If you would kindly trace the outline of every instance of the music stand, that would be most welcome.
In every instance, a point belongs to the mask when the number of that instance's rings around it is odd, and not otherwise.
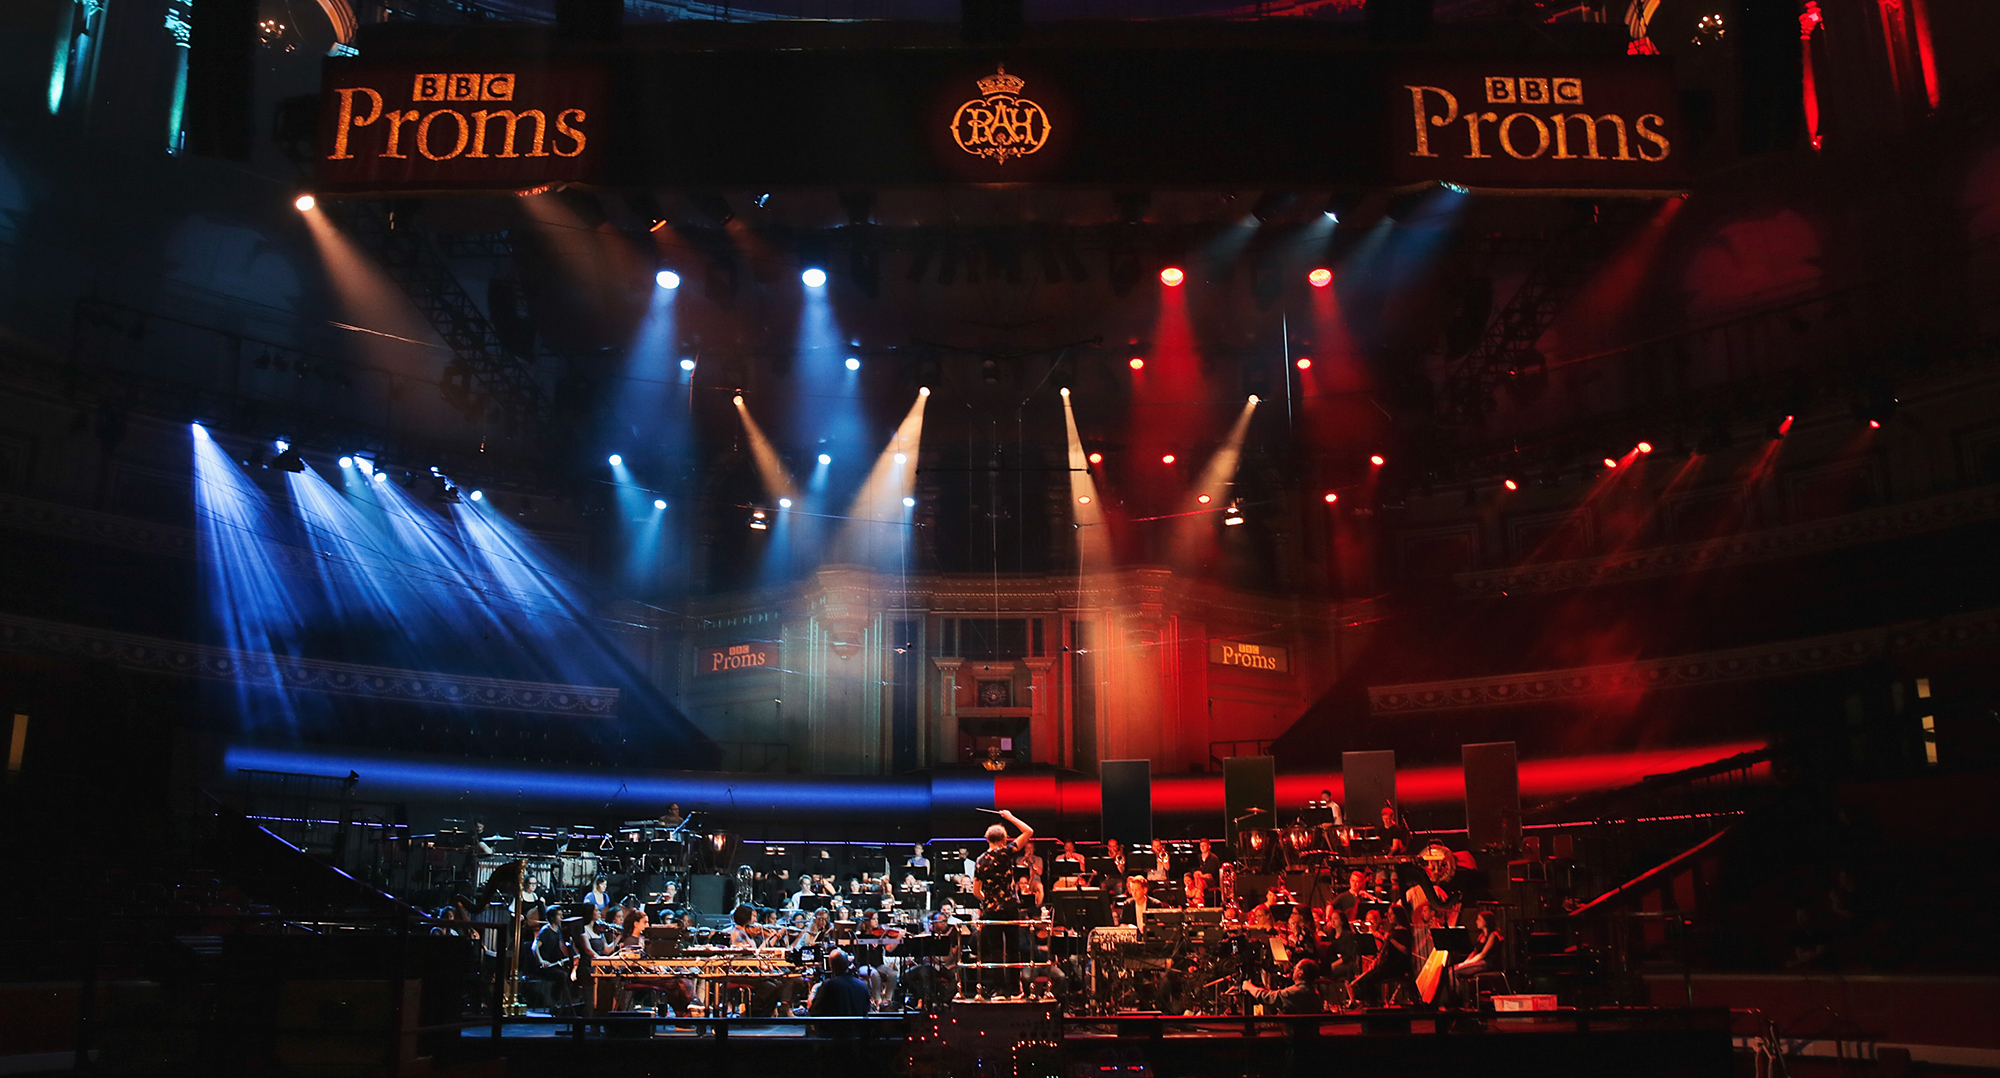
[[[1057,927],[1073,930],[1086,931],[1093,928],[1111,926],[1112,920],[1109,897],[1104,888],[1080,888],[1051,893],[1054,922]]]

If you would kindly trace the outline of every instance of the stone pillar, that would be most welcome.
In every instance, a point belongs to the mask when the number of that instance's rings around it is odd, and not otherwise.
[[[1030,736],[1033,747],[1032,761],[1042,763],[1059,763],[1061,759],[1059,717],[1051,699],[1051,672],[1055,659],[1043,657],[1022,659],[1031,676],[1030,699],[1031,703]]]
[[[933,658],[933,663],[941,674],[941,692],[936,735],[933,739],[931,760],[932,764],[947,764],[955,762],[958,745],[958,730],[956,718],[957,673],[964,660],[955,658]]]

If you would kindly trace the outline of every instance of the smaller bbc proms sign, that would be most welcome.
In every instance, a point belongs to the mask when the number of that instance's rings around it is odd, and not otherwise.
[[[1209,641],[1209,657],[1212,664],[1276,674],[1289,674],[1288,650],[1283,646],[1214,639]]]
[[[321,103],[317,181],[322,190],[515,188],[553,182],[582,182],[597,179],[601,170],[606,79],[601,69],[583,65],[555,66],[490,62],[475,70],[440,71],[329,60],[326,67]]]
[[[778,660],[778,648],[774,642],[755,642],[706,648],[697,653],[697,675],[717,674],[776,667]]]

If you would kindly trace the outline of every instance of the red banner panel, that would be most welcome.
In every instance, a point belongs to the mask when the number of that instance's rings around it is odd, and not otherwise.
[[[1559,192],[1677,192],[1687,184],[1689,152],[1678,106],[1678,91],[1671,66],[1666,60],[1639,57],[1593,60],[1522,56],[1503,58],[1415,62],[1397,67],[1387,105],[1391,179],[1402,182],[1441,181],[1472,188]]]
[[[606,78],[602,69],[583,65],[538,65],[491,58],[472,64],[453,64],[454,70],[431,70],[411,64],[385,65],[335,60],[325,64],[318,145],[317,186],[321,191],[510,189],[556,182],[587,182],[599,178],[606,153]]]

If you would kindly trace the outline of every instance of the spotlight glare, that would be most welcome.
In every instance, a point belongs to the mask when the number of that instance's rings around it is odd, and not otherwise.
[[[1198,504],[1205,505],[1209,504],[1212,500],[1211,496],[1207,494],[1200,494],[1196,500]]]
[[[209,439],[209,435],[205,428],[199,422],[190,424],[193,437],[199,441],[205,441]]]
[[[1066,400],[1071,396],[1069,388],[1065,386],[1059,389],[1059,394]]]
[[[929,387],[920,387],[918,396],[926,398],[931,394]]]
[[[861,365],[860,360],[856,357],[848,357],[844,364],[846,369],[850,371],[858,371]]]
[[[1146,364],[1144,358],[1135,356],[1128,360],[1128,365],[1132,370],[1137,371],[1142,370]]]
[[[469,496],[471,501],[478,502],[483,501],[483,490],[476,490],[471,491]]]
[[[372,477],[373,481],[378,484],[387,482],[388,474],[386,471],[376,471]]]
[[[1260,397],[1255,394],[1248,395],[1248,403],[1252,405],[1256,405],[1260,403]]]
[[[350,456],[341,456],[338,460],[338,465],[342,470],[351,469],[354,465],[354,459]]]
[[[1330,286],[1333,276],[1331,270],[1327,268],[1321,267],[1312,269],[1307,276],[1309,284],[1315,288],[1324,288]]]
[[[1635,447],[1640,454],[1649,454],[1653,451],[1653,447],[1651,443],[1646,441],[1640,441]]]
[[[1323,496],[1323,500],[1328,504],[1333,504],[1338,502],[1338,493],[1329,491]]]
[[[1611,457],[1606,457],[1601,461],[1606,469],[1615,469],[1618,465],[1618,461]]]
[[[1337,211],[1329,208],[1323,211],[1323,215],[1326,220],[1335,224],[1339,224],[1339,217]]]
[[[808,288],[817,289],[822,287],[826,284],[827,278],[826,272],[818,267],[808,267],[801,273],[801,281]]]
[[[1178,267],[1170,266],[1160,270],[1159,279],[1163,285],[1170,288],[1181,286],[1185,279],[1185,273]]]
[[[354,457],[355,465],[364,475],[374,475],[374,466],[372,461],[366,458],[360,457]]]
[[[1868,419],[1868,425],[1870,429],[1880,429],[1882,423],[1877,419]]]
[[[1385,457],[1379,454],[1374,454],[1369,457],[1370,464],[1378,467],[1386,464]]]
[[[623,465],[623,460],[622,455],[615,453],[609,455],[608,460],[608,464],[612,467],[619,467]]]
[[[907,496],[902,499],[902,503],[905,508],[913,508],[917,502],[913,497]]]
[[[655,278],[657,286],[662,289],[669,290],[677,289],[681,283],[679,274],[671,270],[664,269],[657,272]]]
[[[691,358],[685,358],[680,361],[680,367],[683,371],[692,372],[696,367],[696,361]]]
[[[1161,456],[1161,461],[1163,464],[1170,465],[1174,463],[1176,459],[1174,454],[1168,453]]]
[[[817,460],[820,465],[829,465],[833,458],[828,454],[822,453],[818,455]]]
[[[294,201],[294,206],[298,211],[303,213],[312,211],[316,206],[316,198],[311,194],[300,194]]]
[[[893,459],[895,463],[900,465],[907,463],[907,455],[899,452],[894,455]]]
[[[1080,495],[1077,500],[1079,504],[1089,504],[1091,500],[1090,496],[1086,495]]]
[[[282,453],[290,448],[290,443],[282,439],[276,439],[273,443],[276,452]]]
[[[653,503],[654,508],[657,510],[664,510],[667,506],[667,502],[663,499],[658,499],[656,498]]]
[[[1300,357],[1295,364],[1298,370],[1303,371],[1311,369],[1312,365],[1312,360],[1308,357]]]
[[[1516,480],[1509,478],[1504,480],[1503,485],[1507,491],[1514,491],[1518,490],[1518,484]]]
[[[1103,459],[1102,453],[1093,452],[1088,455],[1089,464],[1101,464]]]
[[[733,397],[733,403],[737,406],[741,407],[744,403],[744,397],[740,394],[738,394]]]
[[[780,498],[778,504],[781,508],[788,509],[792,507],[793,503],[790,498]]]

